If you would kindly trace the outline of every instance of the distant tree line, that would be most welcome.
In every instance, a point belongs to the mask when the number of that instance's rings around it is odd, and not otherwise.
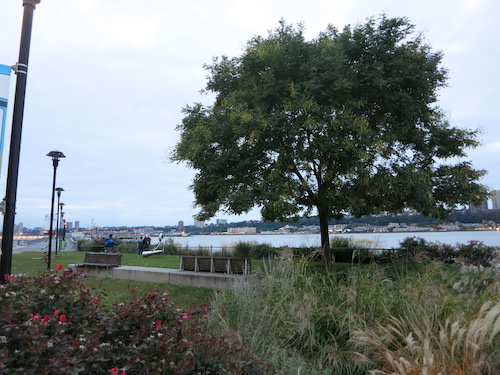
[[[412,224],[423,226],[442,225],[448,223],[460,223],[464,224],[493,222],[500,223],[500,210],[488,210],[478,213],[471,213],[467,211],[458,211],[451,213],[447,220],[442,220],[419,214],[383,215],[379,215],[365,216],[360,218],[348,217],[338,220],[331,220],[328,225],[343,224],[353,227],[364,224],[376,226],[386,226],[391,223]],[[258,232],[265,231],[274,231],[286,225],[290,225],[299,227],[319,225],[319,217],[301,218],[294,222],[287,222],[277,221],[269,222],[253,220],[249,221],[244,221],[218,225],[214,224],[209,224],[202,228],[191,226],[187,226],[185,230],[192,234],[208,234],[214,232],[226,232],[228,228],[247,227],[256,227]]]

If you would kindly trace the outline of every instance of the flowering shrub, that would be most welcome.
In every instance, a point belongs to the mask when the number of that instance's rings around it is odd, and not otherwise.
[[[468,265],[479,265],[487,267],[491,266],[495,252],[495,247],[485,245],[482,241],[469,241],[467,245],[458,243],[455,247],[438,241],[431,242],[419,237],[407,237],[400,243],[399,250],[400,255],[422,259],[428,259],[442,261],[446,263],[452,263],[459,262]]]
[[[10,279],[8,284],[0,286],[0,374],[27,374],[31,373],[70,374],[193,374],[197,373],[210,374],[228,373],[233,374],[263,374],[272,372],[270,368],[256,359],[239,342],[207,333],[205,317],[177,311],[169,300],[167,292],[154,291],[142,297],[133,296],[131,303],[116,305],[113,312],[100,309],[100,296],[84,283],[80,275],[67,272],[59,272],[35,277],[18,276]]]

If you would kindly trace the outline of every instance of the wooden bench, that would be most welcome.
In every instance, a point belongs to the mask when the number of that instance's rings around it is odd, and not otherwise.
[[[76,264],[77,267],[104,267],[108,268],[120,266],[121,262],[122,255],[114,253],[86,253],[83,263]]]
[[[251,263],[250,259],[242,258],[214,257],[183,256],[182,256],[180,257],[180,269],[185,271],[204,272],[235,274],[250,274],[251,270]]]

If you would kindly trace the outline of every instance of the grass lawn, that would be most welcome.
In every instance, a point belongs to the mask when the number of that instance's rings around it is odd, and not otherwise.
[[[114,304],[130,300],[132,291],[138,295],[142,295],[154,289],[161,290],[168,290],[173,302],[182,309],[188,309],[193,305],[208,304],[213,293],[213,290],[206,288],[174,285],[170,284],[107,279],[97,280],[88,278],[86,281],[88,285],[102,290],[103,294],[101,301],[103,306],[109,307]],[[25,274],[30,276],[34,276],[46,273],[47,265],[44,260],[42,252],[14,252],[12,258],[12,274]],[[156,256],[145,258],[136,254],[122,254],[122,264],[132,266],[156,267],[178,269],[179,267],[179,256],[173,255],[168,255]],[[86,253],[77,251],[63,251],[51,260],[51,268],[54,269],[58,264],[62,264],[65,269],[69,264],[82,263]]]

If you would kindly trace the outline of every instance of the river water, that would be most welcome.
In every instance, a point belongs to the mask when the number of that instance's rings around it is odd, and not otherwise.
[[[383,233],[359,233],[339,234],[331,235],[330,237],[352,238],[358,241],[365,241],[370,243],[370,248],[374,248],[385,249],[398,247],[399,243],[408,237],[419,237],[433,242],[437,241],[451,245],[461,244],[465,244],[472,240],[477,241],[481,241],[487,245],[500,247],[500,231],[461,231],[455,232]],[[314,247],[320,245],[320,234],[287,234],[265,235],[256,234],[254,235],[194,235],[186,237],[171,237],[172,240],[183,247],[210,247],[216,249],[224,247],[229,247],[239,242],[245,242],[269,244],[274,247],[286,246],[293,247]],[[152,244],[158,244],[158,237],[152,237]],[[164,243],[170,238],[165,237]]]

